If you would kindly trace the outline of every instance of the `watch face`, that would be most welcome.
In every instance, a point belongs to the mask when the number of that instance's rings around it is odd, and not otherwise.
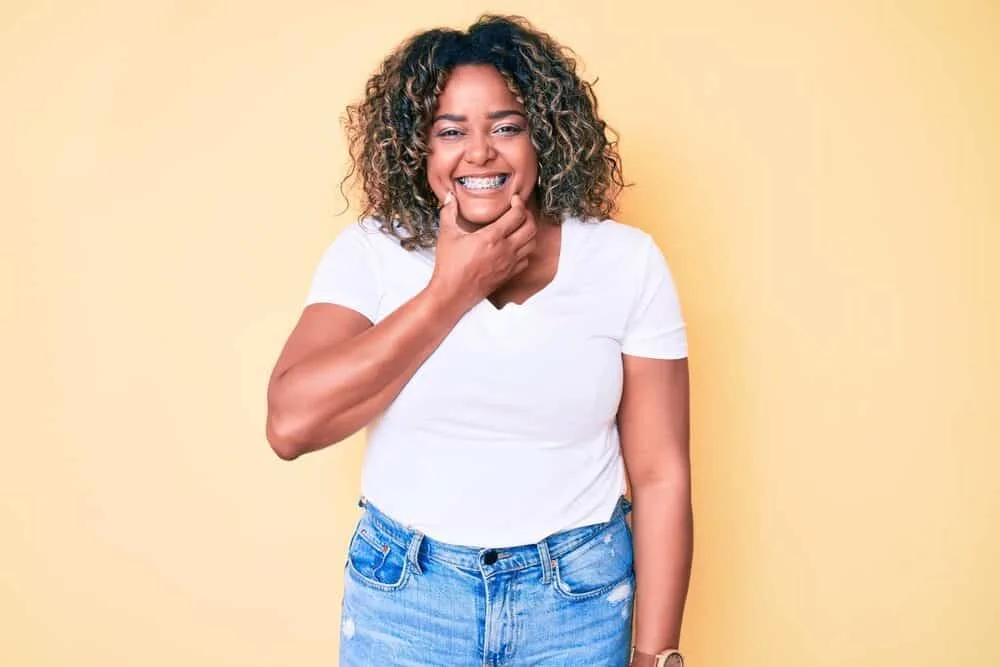
[[[684,667],[684,662],[683,658],[680,653],[675,652],[670,654],[669,654],[665,661],[662,663],[664,667]]]

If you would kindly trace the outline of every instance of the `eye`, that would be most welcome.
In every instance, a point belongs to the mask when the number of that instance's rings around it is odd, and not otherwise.
[[[443,138],[451,138],[461,136],[462,133],[456,128],[447,128],[438,132],[436,136]]]
[[[503,135],[515,135],[520,133],[525,130],[519,126],[515,125],[504,125],[499,127],[494,130],[495,133]]]

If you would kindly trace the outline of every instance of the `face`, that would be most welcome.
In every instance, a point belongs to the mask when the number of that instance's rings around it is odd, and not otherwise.
[[[453,69],[440,97],[428,138],[429,152],[427,163],[429,186],[442,203],[449,189],[455,193],[461,218],[476,225],[484,225],[495,221],[509,208],[512,195],[518,193],[528,204],[538,176],[537,154],[531,142],[527,118],[523,108],[495,68],[488,65],[465,65]]]

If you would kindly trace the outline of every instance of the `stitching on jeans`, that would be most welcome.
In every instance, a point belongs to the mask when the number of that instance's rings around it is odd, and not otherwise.
[[[617,581],[604,585],[597,589],[580,593],[571,591],[568,586],[562,578],[558,562],[554,564],[554,580],[555,584],[554,588],[558,594],[569,600],[584,600],[598,597],[607,593],[628,580],[632,585],[632,593],[634,596],[634,566],[629,568],[629,572],[622,578]]]
[[[358,537],[377,550],[384,553],[387,549],[389,547],[385,544],[378,543],[375,537],[370,536],[364,528],[361,528],[358,532]]]
[[[409,546],[397,540],[393,530],[385,525],[373,516],[374,515],[368,514],[368,520],[383,533],[382,537],[383,537],[397,546],[405,549]]]
[[[399,582],[392,584],[387,584],[371,579],[365,574],[360,572],[351,560],[348,557],[347,570],[352,573],[359,580],[361,584],[384,592],[394,592],[403,589],[410,580],[409,563],[404,561],[404,564]]]

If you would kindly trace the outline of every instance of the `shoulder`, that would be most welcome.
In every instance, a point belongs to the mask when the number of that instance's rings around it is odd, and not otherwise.
[[[373,249],[377,252],[388,252],[392,254],[402,253],[411,253],[415,250],[428,250],[424,248],[417,248],[413,250],[406,250],[404,242],[413,237],[406,229],[399,225],[392,225],[376,218],[367,217],[359,220],[351,226],[355,229],[355,233],[364,237]]]
[[[322,252],[319,264],[320,273],[335,271],[346,271],[351,270],[380,273],[387,263],[385,258],[392,253],[392,247],[399,248],[397,239],[380,230],[381,223],[376,220],[366,218],[353,220],[334,233]]]
[[[609,243],[642,245],[651,238],[649,234],[638,227],[615,219],[579,218],[570,218],[566,222],[575,222],[582,228],[589,230],[589,233]]]
[[[404,245],[405,239],[410,238],[404,230],[393,230],[381,220],[373,218],[363,218],[352,223],[343,229],[334,244],[338,244],[343,239],[344,246],[359,257],[352,261],[365,261],[375,271],[386,276],[402,274],[407,276],[416,267],[422,268],[434,264],[434,249],[418,247],[407,249]]]
[[[359,243],[374,247],[385,240],[397,242],[390,234],[383,230],[384,224],[380,221],[373,218],[363,218],[354,221],[344,227],[340,233],[341,236],[347,236],[357,243]]]
[[[613,260],[638,261],[643,258],[654,243],[653,237],[641,228],[612,219],[592,219],[567,219],[566,222],[579,228],[582,239],[581,246],[584,253],[593,256],[600,255]]]
[[[375,256],[381,255],[394,250],[401,250],[401,237],[392,235],[383,222],[373,218],[362,218],[351,222],[335,233],[328,245],[329,249],[340,247],[347,248]]]

